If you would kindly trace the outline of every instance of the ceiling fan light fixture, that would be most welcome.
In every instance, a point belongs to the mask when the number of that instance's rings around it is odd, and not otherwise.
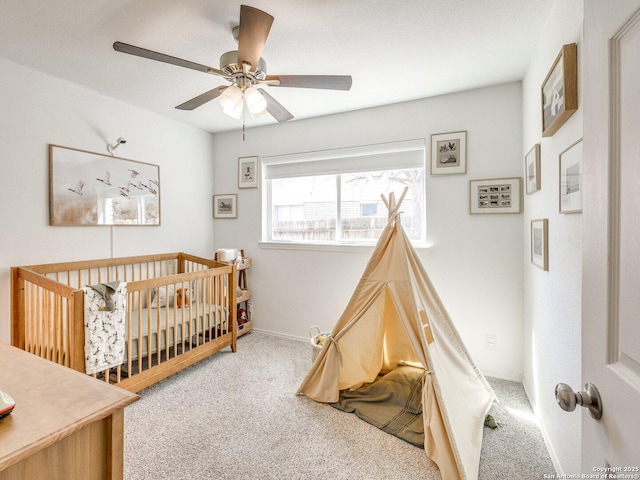
[[[248,87],[244,93],[244,97],[247,107],[251,114],[260,114],[266,111],[267,104],[266,100],[263,96],[257,89],[253,87]]]
[[[225,90],[220,96],[219,100],[222,107],[225,112],[235,110],[240,104],[240,110],[242,109],[243,93],[241,89],[237,85],[232,85],[225,89]]]
[[[226,109],[223,109],[223,112],[229,116],[235,119],[240,119],[241,116],[243,111],[243,103],[242,101],[239,103],[234,107]]]

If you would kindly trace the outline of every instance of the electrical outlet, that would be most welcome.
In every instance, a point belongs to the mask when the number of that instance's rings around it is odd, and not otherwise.
[[[495,351],[497,348],[497,339],[496,335],[492,335],[488,334],[486,335],[485,336],[485,349],[488,350]]]

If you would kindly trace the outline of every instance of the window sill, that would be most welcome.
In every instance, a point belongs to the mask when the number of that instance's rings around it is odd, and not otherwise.
[[[261,249],[287,250],[308,251],[340,252],[357,253],[372,253],[375,247],[375,243],[336,243],[332,244],[324,243],[300,242],[276,241],[260,241],[259,245]],[[413,246],[417,251],[428,251],[431,247],[427,245],[421,244]]]

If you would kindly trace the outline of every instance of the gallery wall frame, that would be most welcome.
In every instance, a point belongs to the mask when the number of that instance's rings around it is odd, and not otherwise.
[[[213,214],[214,218],[237,218],[237,194],[219,194],[213,196]]]
[[[467,166],[466,151],[466,141],[467,131],[459,131],[434,134],[431,135],[431,158],[430,171],[431,175],[465,174]]]
[[[161,217],[160,212],[160,173],[158,165],[73,148],[49,144],[49,170],[50,224],[56,226],[159,226]]]
[[[552,136],[578,108],[578,92],[577,45],[574,43],[563,46],[552,66],[541,87],[542,121],[542,137]]]
[[[258,156],[251,156],[247,157],[239,157],[238,162],[238,188],[258,188],[260,179],[260,160]]]
[[[470,214],[488,214],[517,213],[521,213],[521,184],[522,180],[519,176],[510,178],[500,178],[494,179],[472,180],[469,182],[470,188],[469,192],[470,210]]]
[[[540,190],[541,186],[540,159],[540,143],[534,145],[525,157],[525,176],[526,194],[529,195]]]
[[[564,214],[571,213],[578,213],[582,212],[582,208],[583,186],[582,182],[583,168],[583,144],[581,138],[562,152],[559,156],[559,212]]]
[[[548,246],[548,219],[535,219],[531,221],[531,263],[545,271],[549,271]]]

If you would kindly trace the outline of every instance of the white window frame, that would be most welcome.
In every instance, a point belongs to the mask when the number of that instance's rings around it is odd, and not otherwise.
[[[332,242],[299,242],[279,240],[271,240],[272,212],[271,181],[270,168],[274,167],[289,176],[298,176],[300,171],[322,174],[337,174],[337,182],[341,182],[339,173],[347,173],[348,169],[341,169],[338,162],[352,162],[356,169],[350,171],[376,171],[376,164],[384,160],[384,170],[390,170],[388,161],[384,154],[396,154],[400,159],[404,153],[408,156],[418,155],[419,161],[412,160],[411,168],[423,168],[425,188],[427,176],[426,163],[426,139],[418,139],[308,152],[269,156],[262,156],[261,161],[261,176],[264,180],[262,196],[262,240],[259,245],[263,248],[307,250],[352,251],[355,247],[371,251],[376,241],[354,241],[340,240]],[[426,236],[426,195],[423,195],[423,204],[422,241],[412,240],[415,247],[423,247]],[[341,229],[341,209],[338,207],[336,229]],[[341,190],[338,184],[336,203],[341,204]],[[397,162],[397,169],[408,167],[404,163]],[[321,164],[316,162],[322,162],[322,170],[316,167]],[[339,231],[335,233],[340,238]]]

